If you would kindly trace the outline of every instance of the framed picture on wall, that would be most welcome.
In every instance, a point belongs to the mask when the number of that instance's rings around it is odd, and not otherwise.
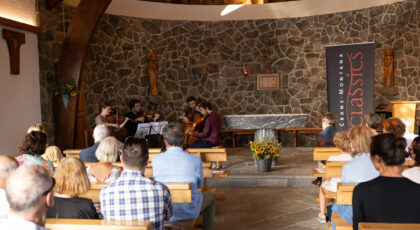
[[[279,74],[258,74],[257,77],[257,90],[279,90],[280,88]]]

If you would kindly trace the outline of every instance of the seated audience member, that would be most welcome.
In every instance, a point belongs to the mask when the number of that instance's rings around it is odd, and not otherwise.
[[[107,137],[101,141],[97,149],[95,154],[97,159],[99,159],[99,162],[88,166],[86,170],[90,182],[95,183],[101,182],[106,183],[111,182],[115,180],[120,176],[121,168],[117,166],[112,165],[113,161],[115,163],[118,156],[119,147],[119,143],[115,137]]]
[[[47,216],[49,218],[59,218],[82,219],[95,219],[99,218],[93,203],[92,200],[85,198],[79,198],[78,196],[87,192],[90,188],[89,180],[86,173],[86,169],[84,164],[79,158],[65,158],[60,163],[55,174],[56,184],[54,198],[54,205],[48,209]]]
[[[401,175],[401,166],[404,162],[405,148],[406,142],[404,138],[397,138],[392,134],[382,134],[372,138],[371,149],[371,159],[376,169],[380,172],[380,176],[372,180],[357,185],[353,192],[353,229],[357,230],[359,222],[373,222],[396,223],[420,223],[420,199],[418,195],[420,194],[420,185],[406,178]]]
[[[365,182],[377,177],[379,173],[375,168],[370,158],[370,147],[371,139],[374,135],[373,131],[369,128],[365,126],[358,127],[354,127],[350,129],[348,134],[351,146],[352,151],[354,155],[353,159],[343,166],[342,171],[341,182]],[[351,205],[338,205],[335,203],[332,208],[332,212],[337,214],[343,219],[348,222],[352,223],[352,217],[353,213]],[[335,230],[335,226],[332,220],[331,225],[333,230]]]
[[[337,148],[342,154],[335,156],[330,156],[327,161],[349,161],[352,159],[350,143],[347,132],[343,131],[344,132],[339,132],[334,136],[333,141]],[[325,214],[326,202],[325,195],[322,189],[332,192],[337,192],[337,183],[340,182],[340,178],[328,178],[322,182],[319,193],[320,212],[318,216],[318,221],[322,223],[326,223],[326,218]]]
[[[408,149],[412,142],[418,135],[413,133],[410,133],[412,128],[414,124],[414,120],[412,118],[406,117],[405,118],[401,118],[401,120],[405,125],[406,128],[405,129],[406,132],[404,133],[403,138],[405,138],[407,143],[407,146],[406,151],[408,155],[409,150],[410,149]],[[405,156],[408,157],[409,157],[409,155]]]
[[[147,142],[143,139],[132,138],[128,137],[124,144],[121,161],[124,166],[124,170],[119,178],[102,189],[100,195],[101,210],[105,220],[128,220],[149,221],[153,222],[154,229],[164,229],[164,221],[169,220],[172,215],[173,210],[170,193],[169,189],[163,184],[154,181],[148,178],[144,177],[144,172],[148,161],[149,155]]]
[[[332,113],[327,113],[322,117],[321,124],[323,130],[316,136],[315,143],[315,147],[331,147],[335,146],[333,142],[333,139],[335,135],[337,130],[336,131],[335,124],[336,124],[338,119],[336,115]],[[313,185],[319,186],[321,185],[322,179],[320,176],[313,181],[312,182]],[[318,163],[319,167],[318,167],[320,172],[322,172],[325,168],[325,161],[319,161]]]
[[[376,114],[378,113],[371,112],[371,113],[365,115],[366,126],[370,128],[374,131],[375,135],[382,132],[382,126],[383,120],[380,115]]]
[[[46,230],[45,226],[46,214],[48,208],[52,206],[54,202],[54,192],[53,190],[55,183],[54,179],[50,177],[49,172],[44,167],[37,165],[23,165],[10,174],[6,183],[6,194],[10,207],[10,212],[8,218],[4,220],[0,220],[1,229],[10,230],[27,230],[31,229],[42,230]]]
[[[97,125],[94,129],[93,133],[93,137],[95,142],[96,143],[88,148],[81,150],[79,154],[80,159],[85,162],[98,162],[98,160],[95,155],[95,153],[101,141],[108,136],[109,136],[109,131],[105,125],[101,124],[102,125]]]
[[[398,118],[391,117],[391,118],[386,119],[383,123],[383,133],[390,133],[394,134],[397,138],[400,137],[401,137],[405,134],[406,130],[406,127],[404,123]]]
[[[55,170],[53,165],[51,161],[44,160],[41,156],[45,152],[47,145],[47,137],[44,133],[37,131],[33,131],[26,134],[20,147],[21,155],[15,158],[18,161],[19,165],[26,164],[35,164],[40,165],[47,169],[52,177]]]
[[[60,162],[63,157],[63,154],[60,149],[56,146],[50,146],[46,148],[45,152],[41,157],[46,160],[53,162]]]
[[[191,183],[192,197],[192,203],[176,203],[173,205],[174,209],[173,215],[170,221],[176,221],[197,218],[201,211],[203,214],[203,230],[213,229],[213,221],[215,213],[215,199],[213,193],[209,192],[200,193],[197,189],[203,187],[204,180],[202,163],[200,158],[187,153],[183,151],[182,147],[184,140],[184,129],[182,124],[178,123],[169,123],[163,130],[163,136],[167,151],[161,154],[156,155],[152,160],[152,164],[154,179],[161,182],[187,182]]]
[[[7,218],[10,211],[9,204],[6,197],[5,187],[6,185],[6,180],[10,173],[14,171],[14,170],[18,168],[18,164],[16,160],[12,157],[4,155],[0,155],[0,208],[0,219],[5,219]]]
[[[414,166],[410,168],[403,171],[402,175],[407,178],[415,182],[420,184],[420,137],[416,137],[412,142],[410,148],[409,146],[409,151],[411,159],[413,159],[415,162]]]
[[[35,123],[37,124],[32,125],[28,128],[27,133],[31,133],[33,131],[38,131],[43,133],[47,135],[47,132],[45,126],[41,125],[43,124]]]

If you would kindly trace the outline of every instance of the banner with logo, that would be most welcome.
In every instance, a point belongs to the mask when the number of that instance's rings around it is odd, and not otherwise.
[[[338,119],[336,126],[339,131],[347,130],[355,126],[360,126],[365,124],[364,115],[374,111],[374,60],[375,56],[374,49],[374,43],[363,43],[359,44],[326,46],[327,91],[328,93],[328,111],[337,115]]]

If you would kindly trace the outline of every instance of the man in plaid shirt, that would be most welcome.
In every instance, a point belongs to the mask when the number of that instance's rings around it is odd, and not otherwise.
[[[112,182],[102,189],[100,193],[101,209],[105,220],[146,220],[154,222],[154,229],[164,229],[164,221],[169,220],[173,212],[173,208],[169,189],[164,185],[143,176],[148,160],[148,149],[146,141],[142,139],[130,138],[124,143],[122,158],[121,159],[124,166],[124,170],[121,175],[116,181]]]

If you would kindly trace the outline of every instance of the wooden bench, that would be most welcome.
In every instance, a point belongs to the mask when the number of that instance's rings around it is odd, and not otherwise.
[[[192,202],[191,193],[191,188],[190,183],[164,183],[168,188],[170,190],[172,202],[175,203],[190,203]],[[80,197],[87,198],[91,199],[94,202],[100,202],[100,197],[99,199],[100,191],[108,184],[104,183],[92,183],[90,189],[87,193],[80,195]]]
[[[72,230],[76,229],[81,230],[91,230],[93,229],[102,230],[153,230],[153,223],[149,221],[119,221],[111,220],[89,219],[63,219],[47,218],[45,227],[52,230]]]
[[[80,151],[84,149],[66,149],[68,150],[64,150],[63,152],[66,156],[67,157],[72,157],[79,158]]]
[[[402,229],[407,230],[419,230],[420,228],[420,224],[402,223],[376,223],[360,222],[359,225],[359,230],[398,230]]]
[[[333,156],[341,154],[341,152],[335,147],[314,147],[313,154],[313,160],[316,161],[327,161],[330,156]]]
[[[254,135],[255,131],[255,129],[222,129],[222,133],[232,133],[232,147],[235,148],[236,148],[236,143],[235,136],[240,135]]]
[[[293,132],[294,139],[293,146],[296,147],[297,147],[297,142],[299,133],[300,134],[317,134],[322,131],[322,128],[306,127],[302,128],[280,128],[275,130],[280,131],[289,131]]]
[[[340,205],[351,205],[352,203],[352,195],[354,188],[358,183],[346,183],[342,182],[337,184],[337,192],[336,203]],[[332,216],[333,219],[337,230],[352,230],[353,228],[352,224],[344,220],[337,214],[333,213]]]

